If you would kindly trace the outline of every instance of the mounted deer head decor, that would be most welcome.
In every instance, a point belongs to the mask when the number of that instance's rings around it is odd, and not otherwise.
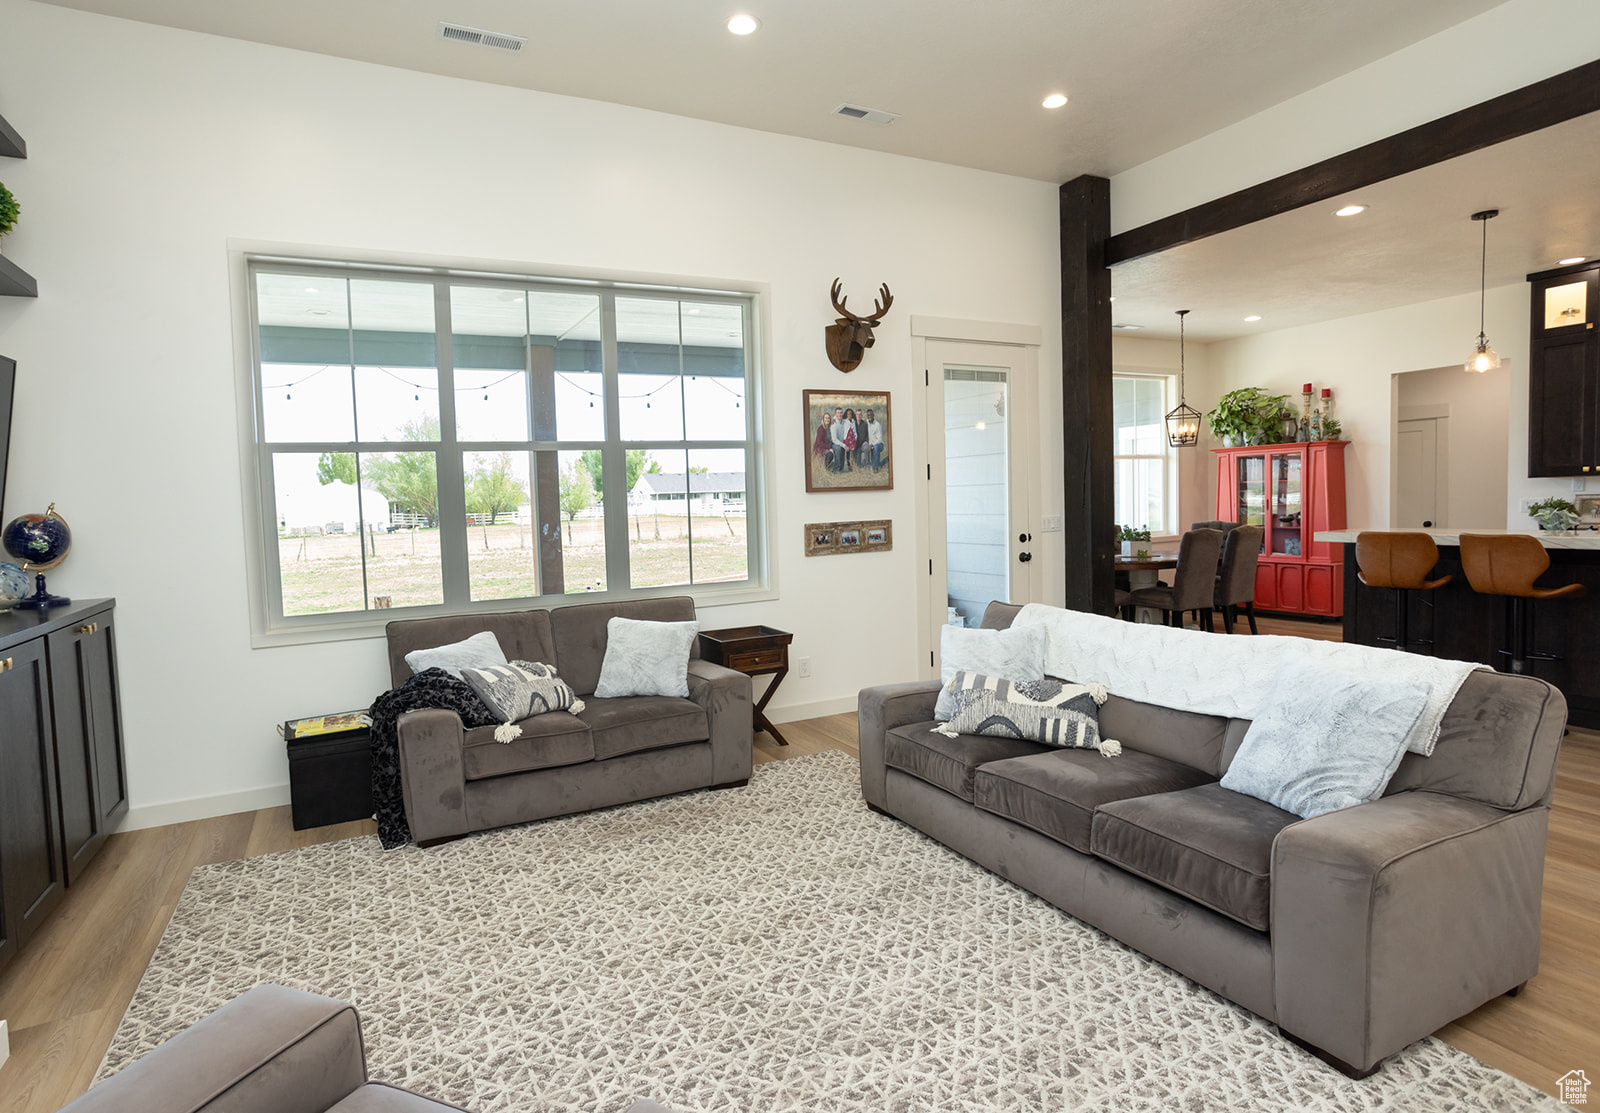
[[[831,290],[832,306],[840,315],[836,322],[826,328],[826,349],[831,363],[842,372],[848,372],[858,367],[864,356],[864,350],[874,344],[874,329],[891,306],[893,299],[886,283],[880,287],[880,297],[875,303],[875,313],[869,317],[861,317],[850,313],[846,307],[847,299],[840,296],[842,282],[836,277]]]

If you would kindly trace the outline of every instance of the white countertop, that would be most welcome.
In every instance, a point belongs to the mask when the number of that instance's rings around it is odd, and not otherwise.
[[[1372,532],[1421,532],[1429,534],[1440,545],[1458,546],[1460,535],[1464,533],[1491,535],[1522,534],[1535,536],[1546,549],[1583,549],[1600,550],[1600,532],[1590,529],[1570,533],[1543,531],[1537,529],[1517,530],[1471,527],[1464,529],[1445,529],[1437,528],[1405,530],[1388,528],[1376,530]],[[1313,539],[1320,542],[1354,543],[1363,530],[1346,529],[1316,532]]]

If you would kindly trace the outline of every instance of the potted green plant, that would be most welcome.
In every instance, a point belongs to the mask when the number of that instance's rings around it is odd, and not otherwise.
[[[1253,444],[1276,443],[1280,434],[1281,415],[1287,408],[1288,395],[1271,395],[1262,387],[1244,387],[1226,393],[1219,399],[1216,407],[1206,415],[1212,434],[1221,438],[1225,447]]]
[[[1575,503],[1560,497],[1552,497],[1529,504],[1528,513],[1536,520],[1542,530],[1553,531],[1565,531],[1574,529],[1579,519]]]
[[[1148,542],[1151,536],[1149,530],[1130,526],[1124,526],[1119,529],[1118,538],[1121,549],[1121,555],[1126,556],[1132,555],[1132,545],[1136,542]]]
[[[20,211],[20,207],[11,192],[0,182],[0,237],[3,237],[13,229]]]

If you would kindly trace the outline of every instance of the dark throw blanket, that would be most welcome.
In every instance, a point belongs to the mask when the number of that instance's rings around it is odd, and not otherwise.
[[[465,728],[496,724],[498,720],[467,683],[436,667],[412,676],[399,687],[377,697],[370,709],[372,724],[370,729],[372,794],[381,847],[386,850],[398,848],[411,842],[412,837],[405,813],[398,755],[396,724],[400,715],[411,710],[438,709],[457,712]]]

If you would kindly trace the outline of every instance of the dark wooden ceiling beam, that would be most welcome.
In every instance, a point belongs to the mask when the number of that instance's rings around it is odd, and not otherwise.
[[[1600,110],[1600,64],[1597,60],[1345,153],[1110,237],[1106,244],[1106,265],[1110,266],[1235,229],[1287,211],[1325,200]]]

